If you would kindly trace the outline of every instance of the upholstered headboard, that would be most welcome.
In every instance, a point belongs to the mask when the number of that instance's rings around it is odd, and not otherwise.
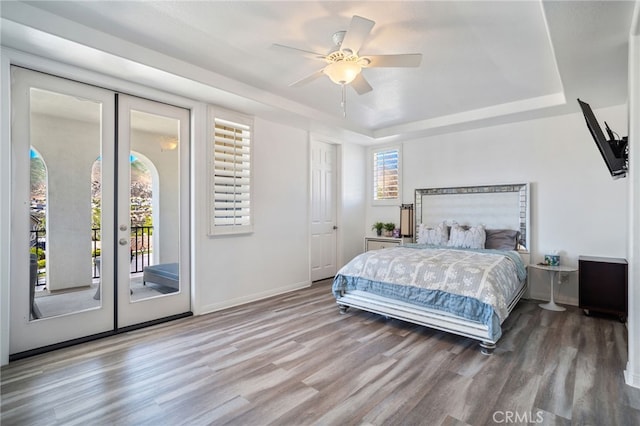
[[[423,223],[428,226],[434,226],[443,221],[455,221],[462,225],[473,225],[484,224],[487,229],[508,229],[520,231],[519,251],[529,252],[530,242],[529,183],[522,184],[512,184],[420,189],[415,189],[415,235],[418,235],[418,227]]]

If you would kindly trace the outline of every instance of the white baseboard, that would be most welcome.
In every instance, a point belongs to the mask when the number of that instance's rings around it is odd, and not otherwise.
[[[640,373],[633,373],[629,371],[629,363],[627,363],[627,367],[624,371],[624,373],[625,383],[630,386],[636,388],[640,388]]]
[[[262,292],[248,295],[216,303],[201,306],[194,314],[197,315],[202,315],[241,305],[257,301],[282,294],[309,287],[311,286],[311,281],[305,281],[285,286],[272,289]]]

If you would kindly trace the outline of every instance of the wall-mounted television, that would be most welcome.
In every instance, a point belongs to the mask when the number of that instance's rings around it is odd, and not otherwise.
[[[628,141],[627,137],[619,138],[616,133],[611,130],[605,121],[604,123],[609,139],[607,140],[589,104],[577,99],[583,113],[586,123],[595,143],[598,148],[611,175],[615,179],[626,177],[628,169]]]

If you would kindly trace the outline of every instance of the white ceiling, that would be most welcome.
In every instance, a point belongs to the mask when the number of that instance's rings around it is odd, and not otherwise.
[[[28,37],[25,27],[37,29],[90,49],[97,56],[83,66],[99,70],[100,53],[115,55],[186,78],[190,82],[205,83],[225,93],[224,106],[260,110],[267,114],[295,117],[301,122],[319,122],[381,141],[399,137],[412,137],[578,111],[577,96],[591,104],[594,109],[627,102],[627,60],[629,35],[634,8],[634,1],[492,1],[371,1],[367,2],[309,1],[229,1],[117,1],[45,2],[2,2],[2,45],[82,64],[83,58],[72,58],[62,47],[45,48],[42,39]],[[422,53],[423,59],[419,68],[375,68],[362,71],[375,90],[360,96],[349,87],[347,93],[347,118],[342,117],[340,88],[324,76],[303,87],[292,88],[287,85],[323,67],[324,63],[270,48],[273,42],[325,54],[332,50],[332,33],[347,29],[353,15],[359,15],[377,22],[361,49],[360,54]],[[175,89],[181,95],[187,88]]]

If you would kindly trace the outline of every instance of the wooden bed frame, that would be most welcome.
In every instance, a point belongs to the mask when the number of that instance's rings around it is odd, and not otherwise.
[[[518,250],[525,264],[529,263],[530,228],[529,223],[529,183],[523,184],[489,185],[483,186],[415,189],[415,221],[416,233],[421,223],[435,225],[444,220],[455,220],[462,225],[486,224],[487,229],[518,229],[521,234]],[[347,291],[336,299],[341,313],[345,313],[349,307],[352,307],[463,336],[479,340],[482,354],[491,354],[495,348],[497,340],[490,335],[487,326],[458,317],[448,313],[360,291]],[[508,305],[509,314],[526,291],[527,283],[525,279]]]

